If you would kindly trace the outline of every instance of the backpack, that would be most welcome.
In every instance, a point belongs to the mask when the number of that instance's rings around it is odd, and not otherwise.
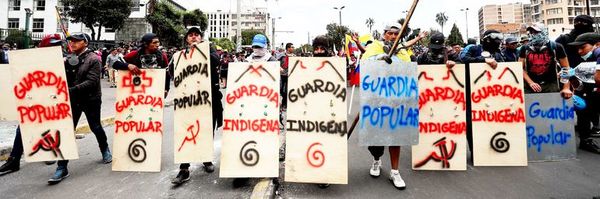
[[[474,44],[470,44],[466,46],[459,54],[459,59],[462,60],[463,60],[467,53],[472,48],[476,47],[477,45]],[[476,55],[480,55],[483,51],[482,48],[477,48],[478,53],[477,51]]]

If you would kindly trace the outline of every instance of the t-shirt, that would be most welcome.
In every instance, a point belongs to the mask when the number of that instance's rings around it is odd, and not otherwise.
[[[521,49],[519,57],[526,59],[526,69],[527,73],[532,80],[537,83],[548,83],[557,82],[557,65],[556,60],[564,58],[567,56],[565,52],[564,47],[559,43],[555,43],[556,45],[553,53],[549,41],[544,49],[538,52],[531,49],[530,46],[526,45]]]

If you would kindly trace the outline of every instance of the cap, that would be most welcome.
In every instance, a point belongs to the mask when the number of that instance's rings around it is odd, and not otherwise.
[[[152,33],[147,33],[143,35],[141,39],[141,42],[144,43],[150,43],[154,38],[158,38],[158,36],[156,34]]]
[[[588,33],[585,33],[580,35],[576,38],[574,42],[569,43],[568,45],[575,46],[580,46],[587,43],[588,44],[595,44],[598,42],[600,42],[600,34],[592,32]]]
[[[393,28],[399,29],[403,26],[398,23],[392,23],[387,25],[386,25],[384,29],[384,31],[388,31],[392,29]]]
[[[188,35],[192,33],[196,33],[203,37],[203,34],[201,30],[197,27],[192,27],[188,29],[185,36],[187,37]]]
[[[520,40],[521,42],[525,41],[529,41],[529,37],[525,35],[523,36],[522,36]]]
[[[55,34],[51,34],[47,35],[41,39],[40,43],[38,47],[43,47],[54,46],[62,43],[62,40],[60,34],[56,33]]]
[[[544,24],[540,23],[535,23],[525,29],[528,31],[533,30],[535,30],[536,32],[540,32],[545,29],[545,28]]]
[[[257,46],[263,48],[265,48],[267,44],[267,39],[264,35],[260,34],[258,34],[254,36],[252,42],[252,46]]]
[[[574,22],[580,21],[578,22],[584,22],[591,25],[592,23],[593,25],[594,21],[592,17],[587,15],[579,15],[575,17]]]
[[[517,39],[513,37],[509,37],[505,39],[505,43],[507,44],[518,43]]]
[[[440,49],[444,47],[445,39],[444,35],[441,33],[437,33],[437,32],[433,34],[432,33],[430,40],[429,48],[434,49]]]
[[[68,38],[67,36],[67,40],[74,40],[72,39],[78,40],[82,40],[86,42],[84,43],[88,43],[91,39],[91,37],[86,33],[78,32],[76,33],[72,33]]]

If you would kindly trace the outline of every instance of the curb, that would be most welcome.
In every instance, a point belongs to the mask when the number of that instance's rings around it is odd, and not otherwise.
[[[272,179],[266,178],[264,178],[259,181],[254,187],[252,194],[250,198],[253,199],[270,199],[274,198],[275,187]]]

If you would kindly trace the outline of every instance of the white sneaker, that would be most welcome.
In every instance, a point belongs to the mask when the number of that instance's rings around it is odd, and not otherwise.
[[[398,170],[391,170],[389,179],[391,180],[393,184],[397,189],[404,190],[406,187],[406,185],[404,181],[400,175]]]
[[[374,160],[374,161],[370,170],[370,175],[373,177],[379,177],[380,175],[381,160]]]

